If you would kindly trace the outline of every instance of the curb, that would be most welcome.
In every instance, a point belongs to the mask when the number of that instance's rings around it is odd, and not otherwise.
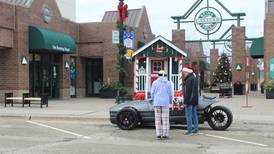
[[[86,122],[103,121],[109,121],[110,123],[110,119],[105,117],[85,117],[63,116],[38,116],[34,115],[24,116],[16,116],[4,115],[0,115],[0,118],[8,118],[15,119],[32,120],[39,120],[56,121],[72,121],[77,122],[75,121]]]

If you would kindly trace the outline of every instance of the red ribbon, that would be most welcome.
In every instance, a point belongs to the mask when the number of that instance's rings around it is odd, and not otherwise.
[[[120,16],[121,16],[120,12],[122,12],[122,20],[125,21],[127,17],[126,13],[128,8],[128,6],[126,3],[124,6],[120,5],[118,5],[118,13],[117,20],[120,21]]]

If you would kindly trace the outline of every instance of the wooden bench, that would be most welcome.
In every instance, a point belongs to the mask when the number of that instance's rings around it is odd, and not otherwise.
[[[7,104],[11,104],[12,108],[14,104],[21,104],[23,99],[22,97],[15,97],[14,98],[13,93],[5,93],[5,106],[6,108]]]
[[[29,93],[23,93],[23,103],[22,101],[23,108],[25,104],[28,104],[30,108],[31,104],[39,104],[42,109],[43,105],[47,105],[45,106],[48,107],[48,99],[47,95],[41,95],[41,97],[31,97]],[[37,103],[32,103],[34,102],[39,102]]]
[[[39,104],[42,109],[43,105],[47,105],[45,106],[48,107],[48,99],[47,95],[43,95],[40,97],[31,97],[29,93],[24,93],[23,92],[22,97],[15,97],[14,98],[13,93],[5,93],[5,108],[7,104],[11,104],[12,108],[14,104],[22,104],[22,107],[24,107],[26,103],[30,108],[31,104]],[[38,103],[31,103],[33,102],[40,102]]]

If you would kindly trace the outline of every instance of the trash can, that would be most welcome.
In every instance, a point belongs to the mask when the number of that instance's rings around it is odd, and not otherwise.
[[[236,82],[236,84],[235,82],[233,86],[234,90],[234,95],[243,95],[244,94],[243,89],[244,91],[244,85],[240,82]]]

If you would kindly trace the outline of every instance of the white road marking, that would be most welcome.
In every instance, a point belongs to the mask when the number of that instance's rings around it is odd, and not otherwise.
[[[201,133],[199,133],[199,134],[210,137],[221,139],[232,141],[243,143],[253,145],[265,147],[269,146],[268,145],[257,143],[243,140],[235,139],[227,137],[218,136],[209,134]]]
[[[90,139],[90,137],[79,134],[69,131],[57,128],[50,126],[40,123],[32,121],[26,121],[26,122],[36,125],[43,127],[44,127],[55,130],[61,132],[72,135],[76,136],[81,138]]]

